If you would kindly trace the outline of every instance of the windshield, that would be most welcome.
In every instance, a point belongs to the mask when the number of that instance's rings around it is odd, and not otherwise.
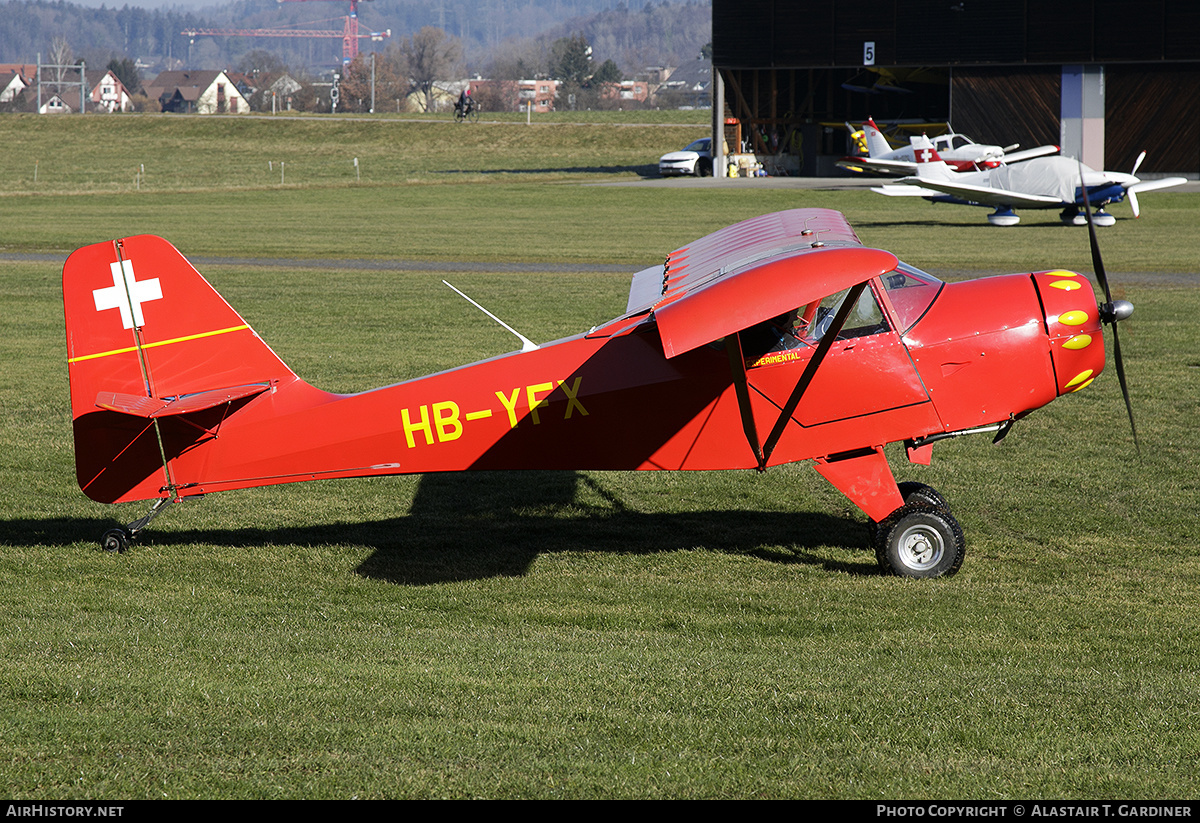
[[[708,152],[711,138],[703,138],[695,141],[688,145],[685,150],[689,151],[704,152]]]
[[[896,269],[881,277],[899,322],[901,334],[906,333],[922,317],[939,293],[944,283],[931,275],[907,264],[900,262]]]

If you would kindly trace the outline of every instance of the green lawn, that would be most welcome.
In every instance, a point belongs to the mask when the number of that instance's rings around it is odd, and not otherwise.
[[[141,516],[144,507],[94,505],[74,485],[60,290],[61,257],[80,244],[144,231],[166,235],[190,256],[471,262],[461,272],[227,264],[200,268],[296,372],[325,389],[357,391],[508,350],[513,341],[440,283],[445,277],[537,341],[583,330],[623,311],[630,273],[705,232],[751,214],[808,204],[844,208],[865,241],[945,274],[1090,266],[1085,234],[1034,214],[1010,231],[986,226],[983,211],[894,202],[864,192],[592,186],[639,179],[641,171],[589,171],[572,158],[537,174],[422,175],[393,181],[179,185],[110,191],[81,180],[46,194],[14,186],[0,196],[6,227],[0,251],[48,254],[48,259],[0,261],[0,578],[7,582],[0,606],[0,786],[17,799],[244,798],[1193,798],[1200,764],[1200,662],[1197,380],[1196,195],[1157,192],[1143,199],[1143,217],[1099,232],[1110,272],[1137,314],[1120,329],[1142,446],[1136,455],[1113,373],[1022,421],[998,447],[982,436],[937,445],[930,468],[893,461],[899,475],[939,487],[967,533],[967,561],[955,578],[922,582],[879,576],[862,515],[805,464],[760,473],[487,473],[302,484],[218,495],[169,509],[126,555],[103,554],[95,544],[103,529]],[[597,169],[636,164],[621,127],[561,126],[588,132]],[[138,143],[137,118],[85,118],[89,142],[109,134]],[[598,269],[515,273],[501,264],[559,261]],[[319,133],[298,142],[297,156],[341,150]],[[148,118],[155,142],[172,143],[168,118]],[[110,147],[108,165],[133,168],[138,159]],[[1,135],[41,120],[0,118]],[[183,120],[184,132],[231,127]]]

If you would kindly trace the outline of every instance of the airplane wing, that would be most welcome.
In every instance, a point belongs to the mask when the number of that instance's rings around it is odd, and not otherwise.
[[[894,269],[898,261],[892,253],[863,247],[850,225],[839,212],[826,209],[797,209],[750,219],[715,232],[667,256],[653,305],[641,307],[654,312],[666,358],[674,357]]]
[[[1017,208],[1045,208],[1062,204],[1063,200],[1058,197],[1025,193],[1006,189],[956,182],[958,181],[911,177],[900,181],[897,185],[879,188],[873,188],[872,191],[893,196],[902,194],[927,196],[935,196],[940,193],[961,201],[991,206]],[[900,192],[899,188],[908,188],[916,190],[911,192]]]
[[[1003,163],[1008,164],[1019,162],[1033,158],[1056,154],[1060,151],[1060,147],[1053,145],[1045,145],[1025,150],[1005,153],[999,158]]]
[[[835,166],[859,173],[867,173],[898,177],[914,174],[916,170],[915,162],[907,161],[875,159],[868,157],[845,157],[835,162]]]
[[[873,192],[889,196],[931,197],[936,196],[940,193],[929,188],[923,188],[915,183],[911,184],[901,182],[893,184],[874,187],[870,189]]]

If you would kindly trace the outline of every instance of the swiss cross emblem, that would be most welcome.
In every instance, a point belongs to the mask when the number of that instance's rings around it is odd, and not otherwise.
[[[142,307],[143,303],[163,298],[159,279],[155,278],[143,281],[136,280],[131,259],[110,263],[113,282],[112,286],[93,290],[93,295],[97,312],[115,308],[119,310],[124,329],[144,326]]]
[[[924,149],[919,153],[920,162],[929,162],[932,155],[932,151],[928,149]]]

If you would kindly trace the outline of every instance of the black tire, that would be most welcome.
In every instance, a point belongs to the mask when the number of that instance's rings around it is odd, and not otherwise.
[[[123,553],[129,548],[130,542],[130,535],[123,529],[119,528],[115,528],[107,531],[103,534],[100,543],[103,550],[107,552],[119,553]]]
[[[699,177],[707,177],[712,176],[712,161],[705,158],[699,158],[695,166],[695,174]]]
[[[876,553],[881,569],[886,573],[909,578],[932,578],[952,576],[960,569],[965,555],[965,540],[961,527],[952,515],[944,509],[922,503],[910,503],[898,509],[880,527],[880,537],[876,546]]]
[[[950,511],[950,505],[944,496],[934,488],[922,483],[911,481],[906,481],[898,484],[901,495],[905,503],[924,503],[948,512]]]
[[[898,484],[899,491],[905,504],[916,503],[928,505],[950,513],[950,506],[948,500],[939,492],[929,485],[913,481],[906,481]],[[881,541],[884,536],[881,524],[873,520],[868,520],[868,533],[871,547],[877,550]]]

